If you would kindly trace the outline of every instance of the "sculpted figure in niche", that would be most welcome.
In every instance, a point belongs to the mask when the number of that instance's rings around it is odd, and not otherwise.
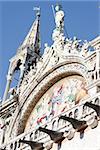
[[[46,44],[45,42],[44,47],[45,45],[44,54],[47,54],[49,51],[49,47],[47,43]]]
[[[10,98],[13,98],[14,95],[16,95],[16,87],[14,87],[9,90]]]

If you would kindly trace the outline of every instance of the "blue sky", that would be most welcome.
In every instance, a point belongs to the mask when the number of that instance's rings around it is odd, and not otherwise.
[[[0,97],[4,96],[3,95],[6,83],[6,76],[8,69],[9,63],[9,59],[16,54],[16,51],[19,46],[22,42],[35,18],[35,12],[33,11],[33,7],[38,6],[42,7],[41,8],[41,42],[42,46],[41,51],[43,53],[44,43],[48,43],[50,46],[52,43],[52,37],[51,39],[52,32],[55,27],[54,19],[52,10],[51,5],[55,5],[57,2],[62,5],[63,9],[65,13],[65,26],[69,37],[73,37],[75,36],[83,40],[91,40],[98,36],[100,32],[99,25],[100,27],[99,20],[100,6],[99,1],[93,0],[89,1],[91,0],[86,1],[86,0],[82,1],[82,0],[78,1],[72,0],[74,1],[51,1],[53,0],[45,1],[40,0],[36,1],[22,1],[7,1],[3,0],[3,1],[0,0]]]

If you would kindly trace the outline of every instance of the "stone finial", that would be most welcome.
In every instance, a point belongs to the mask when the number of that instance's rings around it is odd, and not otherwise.
[[[33,10],[36,11],[36,16],[40,16],[40,7],[34,7]]]

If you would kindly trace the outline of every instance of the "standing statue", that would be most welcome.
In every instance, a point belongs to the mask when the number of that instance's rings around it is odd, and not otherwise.
[[[55,10],[55,21],[56,27],[53,32],[52,37],[52,38],[54,42],[54,46],[56,50],[60,50],[58,49],[63,50],[64,48],[64,43],[65,39],[63,31],[64,31],[64,12],[61,10],[61,6],[60,5],[56,5]]]
[[[55,18],[56,28],[60,31],[62,31],[64,26],[64,13],[61,9],[61,6],[60,5],[56,5],[55,9],[56,11]]]
[[[88,51],[89,43],[85,40],[82,46],[81,50],[81,54],[84,58],[85,57],[88,55]]]
[[[74,36],[71,48],[72,49],[72,53],[79,53],[80,51],[80,44],[81,40],[79,40],[75,37]]]

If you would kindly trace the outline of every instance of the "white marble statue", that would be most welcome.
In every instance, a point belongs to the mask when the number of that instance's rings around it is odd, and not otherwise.
[[[56,28],[60,29],[61,30],[64,26],[64,12],[61,10],[59,5],[56,5],[55,9],[56,11],[55,18]]]
[[[82,46],[81,50],[81,54],[84,58],[85,57],[87,56],[89,52],[88,53],[89,42],[88,44],[87,40],[85,40]]]

